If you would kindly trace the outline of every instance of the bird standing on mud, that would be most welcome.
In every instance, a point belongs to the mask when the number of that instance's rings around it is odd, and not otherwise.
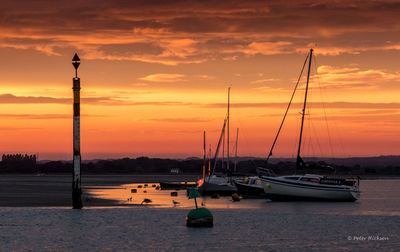
[[[143,203],[149,204],[147,203],[152,203],[152,200],[150,199],[145,198],[142,202],[141,205],[143,205]]]

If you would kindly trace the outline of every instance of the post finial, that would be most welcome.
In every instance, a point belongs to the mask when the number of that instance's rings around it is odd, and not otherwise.
[[[80,59],[78,55],[77,54],[76,52],[72,60],[72,63],[75,69],[76,76],[77,78],[77,70],[80,64]]]

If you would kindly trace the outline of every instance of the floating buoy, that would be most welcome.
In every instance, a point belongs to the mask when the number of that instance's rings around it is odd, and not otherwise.
[[[235,194],[232,194],[232,200],[235,201],[240,201],[240,197],[237,193],[233,193]]]
[[[175,197],[178,196],[178,192],[174,191],[176,192],[171,192],[170,195]]]
[[[137,189],[131,189],[131,193],[137,193]]]
[[[206,208],[198,208],[196,198],[201,197],[201,196],[197,190],[192,187],[189,194],[188,198],[191,199],[193,198],[195,202],[196,209],[191,210],[188,214],[186,218],[186,226],[189,227],[213,227],[213,217],[210,211]]]
[[[213,217],[210,211],[206,208],[198,208],[191,210],[188,214],[186,218],[186,226],[191,227],[213,227]]]
[[[267,190],[268,189],[272,186],[268,183],[266,185]]]
[[[211,198],[218,199],[220,198],[220,195],[217,193],[213,193],[211,197]]]

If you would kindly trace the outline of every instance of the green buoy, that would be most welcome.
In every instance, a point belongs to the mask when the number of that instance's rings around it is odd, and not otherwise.
[[[206,208],[198,208],[196,198],[201,197],[201,196],[197,190],[193,187],[192,188],[188,198],[191,199],[193,198],[195,202],[196,209],[191,210],[188,214],[186,218],[186,226],[191,227],[213,227],[213,217],[210,211]]]

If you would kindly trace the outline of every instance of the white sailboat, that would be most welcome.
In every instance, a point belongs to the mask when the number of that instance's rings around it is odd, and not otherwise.
[[[297,175],[295,171],[295,175],[275,177],[271,176],[262,176],[261,179],[266,197],[272,200],[283,201],[299,200],[326,201],[354,201],[360,198],[359,181],[334,178],[330,178],[323,176],[313,174]],[[301,169],[305,164],[300,155],[301,151],[302,136],[303,132],[304,119],[306,108],[311,64],[313,49],[311,49],[305,61],[299,78],[292,96],[289,103],[284,117],[267,158],[267,163],[272,153],[272,152],[292,101],[302,73],[308,59],[309,60],[304,102],[303,106],[299,142],[296,163],[296,171]]]

